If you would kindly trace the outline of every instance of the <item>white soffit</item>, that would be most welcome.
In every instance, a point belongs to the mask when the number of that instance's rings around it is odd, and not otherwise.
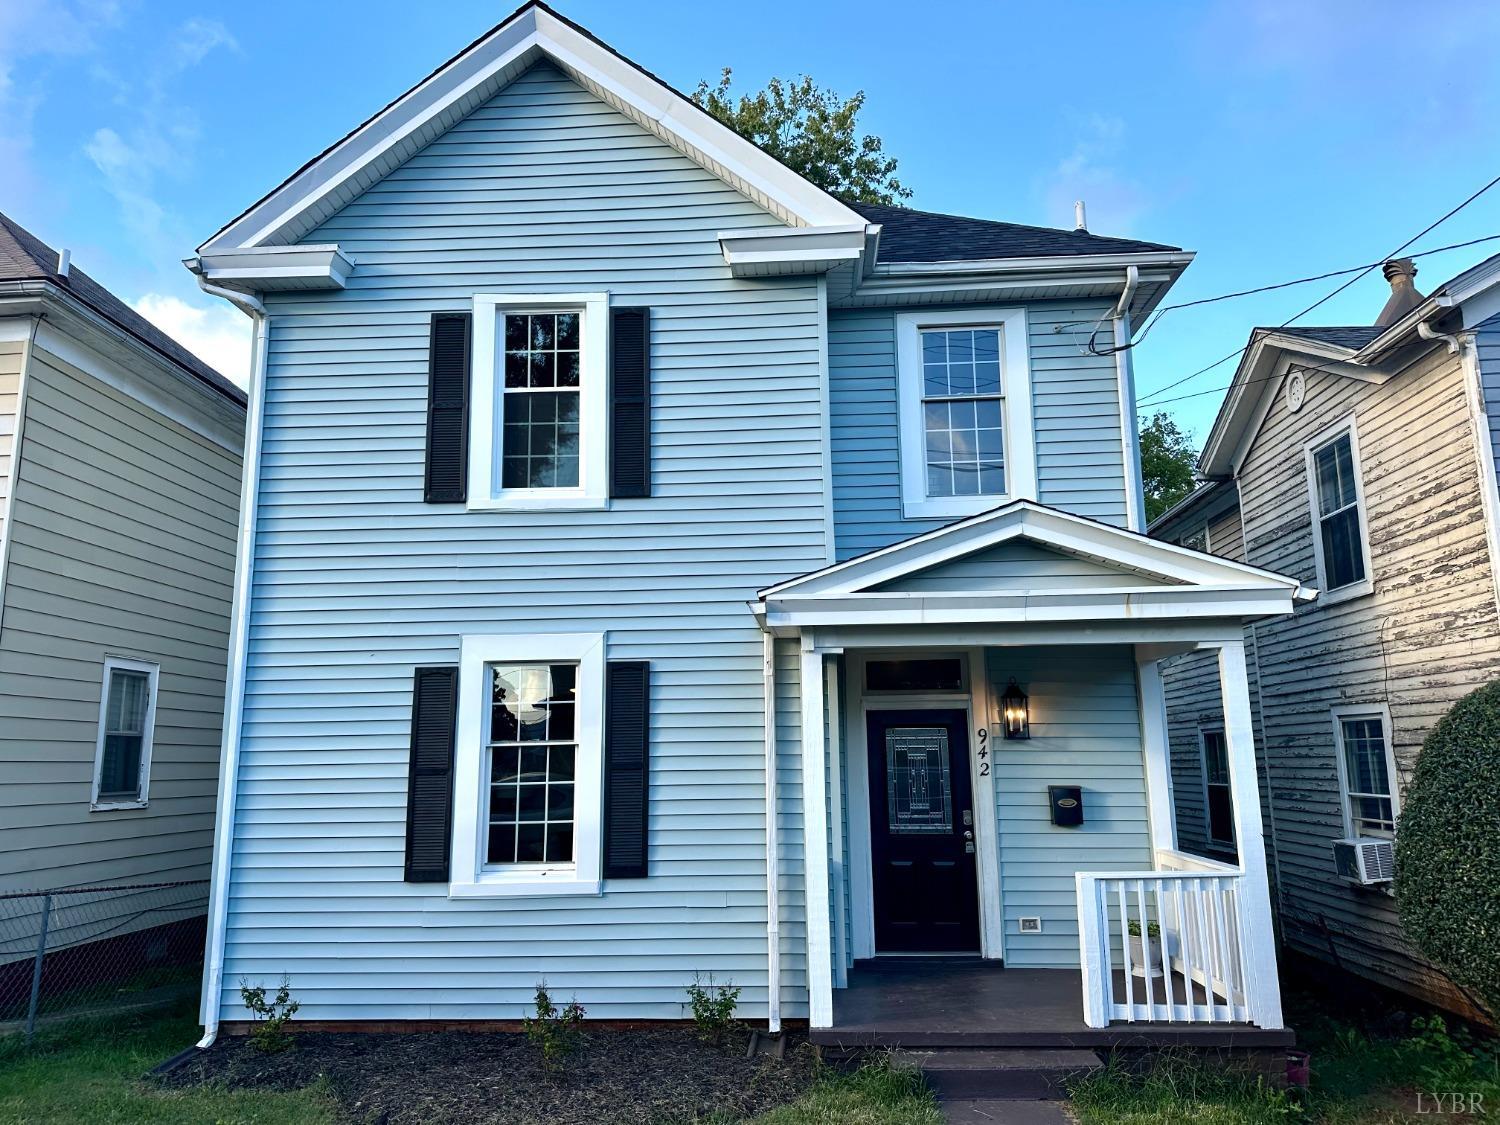
[[[733,132],[699,107],[543,5],[532,2],[292,176],[200,247],[205,254],[226,249],[294,243],[544,57],[550,60],[583,87],[793,227],[865,226],[862,217]]]

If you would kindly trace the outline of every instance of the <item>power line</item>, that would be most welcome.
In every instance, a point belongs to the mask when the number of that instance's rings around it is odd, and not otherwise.
[[[1380,261],[1359,269],[1354,275],[1321,298],[1284,321],[1276,328],[1284,328],[1331,300],[1354,284],[1383,262],[1399,256],[1403,251],[1465,208],[1500,183],[1500,176],[1496,176],[1453,208],[1383,257]],[[1144,395],[1138,405],[1163,405],[1169,401],[1179,401],[1213,391],[1195,393],[1153,403],[1148,401],[1207,372],[1244,353],[1248,347],[1248,343],[1210,364],[1184,377]]]

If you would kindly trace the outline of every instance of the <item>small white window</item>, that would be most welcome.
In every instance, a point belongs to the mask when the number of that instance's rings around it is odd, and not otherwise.
[[[153,663],[109,656],[104,662],[91,807],[96,810],[141,808],[147,806],[154,720],[156,707],[159,666]]]
[[[1200,528],[1195,531],[1185,534],[1179,541],[1181,545],[1188,549],[1204,553],[1208,553],[1208,536],[1206,528]]]
[[[1225,734],[1221,728],[1206,728],[1200,731],[1200,741],[1204,782],[1206,835],[1209,842],[1234,846],[1233,806]]]
[[[607,384],[608,300],[606,293],[564,295],[479,295],[474,298],[474,362],[471,418],[469,507],[493,509],[530,508],[599,508],[607,504]]]
[[[454,838],[451,894],[458,897],[599,893],[602,823],[602,726],[604,637],[590,635],[472,636],[463,638],[455,773]]]
[[[1035,498],[1035,475],[1025,313],[1017,309],[990,309],[944,314],[905,313],[897,315],[900,410],[900,446],[903,511],[906,517],[957,517],[977,513],[1019,497]]]
[[[1349,837],[1393,838],[1399,811],[1399,798],[1388,708],[1376,707],[1335,709],[1333,713],[1334,734],[1346,832]]]
[[[1368,563],[1367,534],[1357,439],[1352,421],[1310,443],[1306,450],[1313,538],[1319,584],[1322,592],[1321,604],[1369,592],[1372,588]]]

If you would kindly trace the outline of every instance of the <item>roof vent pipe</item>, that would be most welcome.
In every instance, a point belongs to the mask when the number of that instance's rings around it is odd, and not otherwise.
[[[1391,294],[1375,321],[1376,327],[1387,327],[1395,323],[1424,301],[1424,296],[1414,287],[1414,279],[1417,269],[1412,258],[1399,258],[1386,261],[1382,268],[1384,276],[1391,286]]]
[[[1084,200],[1079,200],[1075,202],[1075,231],[1080,232],[1087,233],[1086,210],[1086,206]]]
[[[57,274],[64,279],[69,277],[71,258],[71,254],[69,250],[65,248],[58,251],[58,260],[56,270]]]

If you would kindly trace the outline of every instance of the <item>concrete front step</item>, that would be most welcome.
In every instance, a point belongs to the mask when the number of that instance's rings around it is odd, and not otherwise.
[[[944,1101],[984,1099],[1039,1100],[1064,1097],[1067,1080],[1099,1069],[1103,1064],[1095,1053],[1087,1050],[1009,1049],[940,1049],[936,1050],[908,1050],[892,1053],[896,1065],[918,1070],[930,1088]]]

